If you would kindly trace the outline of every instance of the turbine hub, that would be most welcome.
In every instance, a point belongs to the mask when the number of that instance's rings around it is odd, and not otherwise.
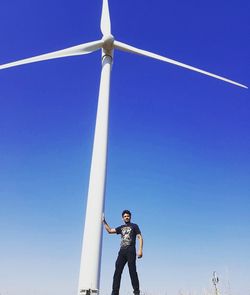
[[[102,39],[104,43],[103,44],[103,49],[105,54],[108,55],[112,56],[112,52],[114,47],[114,36],[110,34],[110,35],[103,36],[103,38]]]

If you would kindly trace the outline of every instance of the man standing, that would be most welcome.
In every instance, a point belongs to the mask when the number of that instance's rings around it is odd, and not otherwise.
[[[135,295],[140,295],[139,282],[138,277],[136,269],[136,236],[139,241],[139,247],[137,255],[139,259],[142,257],[143,239],[139,228],[137,224],[131,223],[131,212],[127,210],[122,211],[122,216],[124,224],[116,228],[110,228],[104,217],[103,221],[105,228],[109,234],[121,234],[121,240],[120,251],[119,251],[115,266],[115,272],[113,278],[113,287],[112,295],[119,295],[120,284],[122,272],[126,263],[128,263],[129,272],[131,280]]]

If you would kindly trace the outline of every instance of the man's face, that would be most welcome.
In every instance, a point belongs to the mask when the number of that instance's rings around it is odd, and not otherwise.
[[[131,218],[132,217],[128,214],[126,212],[123,216],[123,219],[125,223],[129,223]]]

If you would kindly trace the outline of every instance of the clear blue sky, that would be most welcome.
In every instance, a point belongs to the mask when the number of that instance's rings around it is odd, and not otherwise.
[[[215,269],[221,280],[219,287],[224,294],[250,295],[250,251],[250,100],[249,91],[175,66],[138,56],[115,52],[115,60],[112,73],[109,147],[106,204],[106,217],[112,227],[121,224],[121,211],[126,208],[133,212],[133,221],[140,225],[145,241],[144,257],[138,264],[142,290],[156,295],[161,294],[177,295],[180,290],[199,295],[212,288],[211,275]],[[55,295],[76,295],[82,235],[100,72],[100,51],[91,55],[48,61],[0,71],[0,295]],[[202,68],[250,86],[249,0],[195,1],[126,1],[110,0],[113,36],[118,40]],[[101,37],[99,26],[102,0],[60,1],[3,0],[0,5],[0,64],[95,40]],[[104,234],[101,289],[103,295],[110,293],[115,259],[119,245],[119,237]],[[121,295],[126,295],[132,291],[126,270],[123,279]]]

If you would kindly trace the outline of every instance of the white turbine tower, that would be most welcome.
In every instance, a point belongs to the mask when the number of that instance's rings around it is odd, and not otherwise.
[[[4,69],[35,62],[58,58],[91,53],[99,49],[102,49],[102,65],[99,94],[92,158],[89,185],[85,222],[80,270],[79,285],[78,294],[95,294],[99,293],[100,266],[101,256],[102,228],[102,214],[104,205],[106,170],[107,147],[108,129],[109,97],[111,66],[113,61],[113,51],[116,49],[149,57],[182,67],[244,88],[248,87],[234,81],[191,66],[157,54],[140,49],[115,40],[111,33],[111,26],[108,3],[108,0],[103,0],[102,14],[100,27],[103,35],[102,39],[57,51],[1,65],[0,69]]]

